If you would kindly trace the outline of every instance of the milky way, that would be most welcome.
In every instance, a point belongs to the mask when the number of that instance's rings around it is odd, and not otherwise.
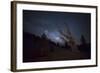
[[[23,10],[23,31],[26,32],[37,35],[37,36],[41,36],[44,32],[46,34],[48,38],[56,43],[63,43],[63,45],[65,41],[60,38],[61,37],[61,33],[60,35],[59,30],[64,31],[62,30],[66,30],[69,26],[70,31],[72,34],[77,40],[79,43],[81,35],[85,35],[84,36],[89,43],[90,41],[90,30],[91,30],[90,28],[91,24],[90,26],[91,19],[90,21],[91,15],[88,13],[74,13],[62,12],[58,12],[42,11],[35,11],[27,10]]]

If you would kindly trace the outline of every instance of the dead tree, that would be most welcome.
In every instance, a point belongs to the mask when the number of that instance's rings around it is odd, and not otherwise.
[[[63,31],[59,30],[59,32],[62,36],[60,37],[67,42],[73,52],[78,52],[79,51],[77,46],[76,41],[74,37],[74,35],[73,37],[69,29],[68,24],[66,30]]]

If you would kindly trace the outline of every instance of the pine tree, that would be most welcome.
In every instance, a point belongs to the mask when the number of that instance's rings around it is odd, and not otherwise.
[[[44,33],[40,36],[44,39],[47,39],[47,37],[45,33]]]

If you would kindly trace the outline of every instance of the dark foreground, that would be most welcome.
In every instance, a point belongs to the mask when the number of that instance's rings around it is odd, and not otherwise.
[[[24,34],[23,41],[23,62],[34,62],[45,61],[49,61],[64,60],[75,60],[86,59],[90,59],[91,57],[90,46],[89,44],[85,44],[79,45],[78,46],[79,51],[75,52],[74,52],[69,49],[71,48],[67,46],[63,47],[59,45],[54,43],[51,41],[47,39],[43,36],[42,38],[36,36],[28,33],[24,33],[23,36]]]

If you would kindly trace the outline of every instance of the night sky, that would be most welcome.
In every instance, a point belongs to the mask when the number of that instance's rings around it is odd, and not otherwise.
[[[41,36],[44,32],[46,34],[49,39],[55,42],[64,44],[65,41],[60,38],[62,36],[59,32],[59,30],[62,31],[67,31],[68,27],[70,31],[75,38],[76,38],[77,42],[78,44],[79,42],[82,34],[83,36],[84,34],[85,39],[86,37],[87,42],[90,42],[90,34],[91,30],[90,32],[91,28],[90,30],[91,24],[91,19],[90,21],[91,15],[88,13],[73,13],[69,12],[71,13],[65,12],[59,12],[43,11],[39,11],[27,10],[23,10],[23,31],[26,32],[37,35],[37,36]]]

